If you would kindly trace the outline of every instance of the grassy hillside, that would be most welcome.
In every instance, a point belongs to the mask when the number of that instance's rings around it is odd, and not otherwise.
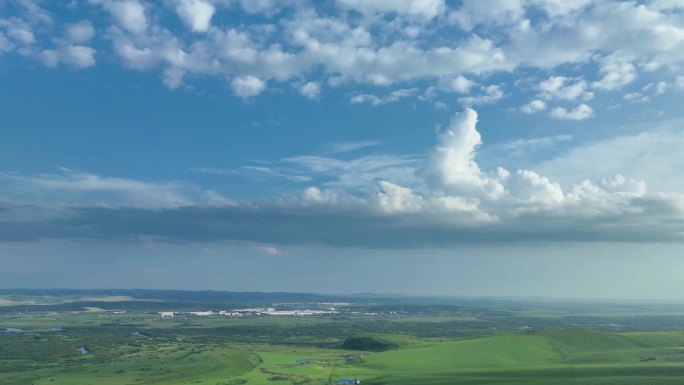
[[[334,374],[339,377],[356,377],[366,379],[365,384],[407,384],[411,383],[430,384],[581,384],[639,384],[648,379],[648,384],[679,384],[684,376],[684,333],[640,333],[626,334],[602,333],[585,330],[569,330],[555,332],[509,335],[436,343],[430,346],[407,348],[365,355],[363,362],[339,367]]]

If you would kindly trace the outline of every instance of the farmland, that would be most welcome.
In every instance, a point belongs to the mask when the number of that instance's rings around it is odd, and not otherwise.
[[[0,310],[0,354],[0,385],[159,384],[206,384],[217,385],[270,384],[274,385],[327,384],[343,378],[358,378],[365,384],[645,384],[677,384],[684,376],[684,329],[684,316],[675,305],[601,306],[601,311],[592,311],[592,305],[559,306],[551,303],[533,304],[510,303],[438,304],[415,300],[375,299],[348,303],[344,311],[307,317],[286,317],[255,315],[251,317],[195,316],[179,311],[174,318],[162,319],[156,311],[141,309],[138,302],[93,302],[65,302],[69,310],[36,307],[29,312],[6,306]],[[198,304],[188,300],[180,310],[194,309]],[[216,301],[217,308],[229,306]],[[59,301],[49,301],[51,306],[59,305]],[[304,304],[288,303],[290,307]]]

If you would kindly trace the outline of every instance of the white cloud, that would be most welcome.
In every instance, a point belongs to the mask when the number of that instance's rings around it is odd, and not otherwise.
[[[295,7],[298,3],[298,0],[238,0],[243,9],[249,14],[264,14],[269,16],[278,11],[282,7],[294,5]]]
[[[377,203],[381,211],[390,213],[403,212],[416,212],[421,210],[424,202],[422,197],[413,193],[411,189],[397,185],[391,182],[383,180],[378,180],[376,183],[380,191],[376,194]]]
[[[467,109],[454,116],[424,160],[397,156],[369,156],[348,160],[309,156],[294,157],[283,161],[318,174],[358,176],[353,184],[333,183],[326,187],[310,186],[297,196],[283,196],[265,201],[230,202],[218,194],[177,183],[154,183],[63,171],[65,175],[34,175],[0,174],[2,196],[26,197],[78,208],[77,220],[45,220],[36,224],[30,235],[35,237],[84,236],[149,236],[176,239],[224,239],[261,245],[324,243],[338,246],[431,247],[465,242],[650,241],[683,241],[684,194],[653,191],[640,177],[602,173],[636,164],[650,176],[663,172],[654,166],[662,163],[671,168],[664,175],[674,175],[681,189],[684,183],[677,169],[682,162],[676,162],[683,139],[679,122],[672,122],[679,130],[649,130],[637,135],[578,148],[552,161],[536,165],[534,170],[520,169],[512,172],[500,167],[488,172],[481,170],[476,160],[481,137],[477,127],[477,112]],[[580,178],[563,187],[553,172],[575,171]],[[528,143],[549,143],[567,140],[558,138],[532,138]],[[408,171],[417,177],[412,181],[398,181]],[[593,182],[584,177],[589,173],[603,174]],[[404,168],[396,176],[385,171]],[[424,165],[418,174],[413,173],[422,160]]]
[[[230,84],[233,91],[237,96],[244,98],[252,97],[258,95],[266,89],[266,82],[254,76],[249,75],[234,78]]]
[[[461,75],[451,79],[445,80],[442,83],[444,87],[448,90],[459,93],[466,94],[469,92],[472,87],[476,85],[476,83],[472,81]]]
[[[14,47],[14,44],[6,37],[4,35],[1,31],[0,34],[0,53],[7,52],[11,51]]]
[[[684,152],[679,150],[684,144],[684,134],[681,130],[682,120],[677,120],[664,124],[650,121],[640,128],[641,132],[580,144],[568,151],[564,152],[549,160],[537,163],[536,170],[561,182],[567,187],[584,179],[599,180],[612,175],[627,173],[633,178],[646,180],[653,191],[684,191],[684,175],[679,171],[680,165],[684,163]]]
[[[648,96],[646,96],[638,92],[633,92],[635,93],[630,93],[623,95],[623,99],[630,102],[648,102],[652,99]]]
[[[176,6],[176,11],[181,19],[192,31],[199,32],[205,32],[210,28],[212,17],[215,11],[215,7],[210,2],[203,0],[179,0]]]
[[[555,17],[564,16],[582,9],[593,2],[590,0],[576,0],[572,1],[560,0],[530,0],[529,3],[532,6],[541,8],[551,17]]]
[[[402,89],[396,90],[384,97],[379,97],[375,95],[369,94],[364,94],[356,95],[350,98],[350,103],[355,104],[362,104],[367,103],[375,106],[394,103],[411,96],[417,92],[417,88],[412,88],[410,89]]]
[[[554,118],[564,120],[582,120],[587,119],[593,116],[593,109],[589,106],[585,104],[581,104],[573,109],[569,110],[563,107],[556,107],[551,110],[549,115]]]
[[[546,102],[542,100],[537,99],[532,101],[531,101],[520,108],[522,112],[527,113],[525,114],[530,114],[542,111],[546,109],[547,107]]]
[[[266,245],[257,245],[259,246],[255,246],[256,250],[266,255],[270,255],[272,256],[281,254],[282,252],[280,249],[274,246]]]
[[[489,104],[497,102],[505,96],[502,87],[499,85],[491,85],[487,86],[480,87],[481,94],[474,96],[462,97],[458,98],[458,102],[465,106],[471,106],[481,104]]]
[[[587,100],[592,97],[588,88],[605,91],[617,90],[637,80],[641,70],[654,72],[658,68],[679,68],[684,62],[684,29],[681,24],[681,8],[665,2],[582,1],[566,2],[555,0],[522,0],[490,2],[468,1],[447,4],[441,0],[414,0],[380,1],[338,0],[335,4],[345,10],[355,9],[365,16],[358,18],[343,12],[320,12],[317,5],[293,1],[279,2],[271,0],[240,1],[241,9],[234,8],[235,1],[173,0],[158,3],[135,0],[89,0],[88,4],[98,5],[110,13],[114,26],[100,28],[126,66],[138,70],[159,70],[166,85],[177,88],[185,75],[195,74],[220,77],[225,80],[253,76],[265,81],[308,83],[307,77],[319,69],[327,76],[330,86],[354,83],[394,86],[405,89],[422,80],[437,81],[437,90],[467,94],[475,85],[474,79],[484,74],[511,73],[520,68],[548,70],[565,79],[558,87],[538,95],[538,99]],[[49,33],[62,29],[52,17],[34,2],[21,2],[15,16],[0,19],[0,51],[46,60],[39,53],[53,48],[44,43],[57,39]],[[211,28],[211,21],[217,7],[232,7],[231,12],[259,13],[269,18],[278,15],[277,22],[264,24],[236,22],[226,19],[220,27]],[[85,45],[92,34],[85,21],[72,25],[63,24],[65,41],[58,45]],[[189,28],[203,34],[188,34],[175,30],[164,15],[170,10],[177,13]],[[598,65],[598,73],[593,82],[561,73],[571,68],[588,69]],[[498,99],[487,93],[480,96],[468,96],[461,101],[465,105],[494,102]],[[467,35],[446,39],[440,37],[449,35],[449,20],[470,31]],[[441,17],[440,22],[426,23],[427,19]],[[288,7],[292,12],[277,12]],[[535,11],[540,17],[529,18]]]
[[[183,79],[186,71],[178,68],[170,67],[165,69],[163,75],[163,81],[165,85],[171,89],[175,89],[179,87],[183,84]]]
[[[682,4],[680,0],[654,0],[649,2],[647,6],[652,9],[659,10],[659,11],[666,10],[675,10],[684,8],[684,4]]]
[[[89,47],[77,45],[69,45],[60,49],[61,55],[61,61],[68,65],[78,68],[86,68],[94,65],[95,63],[94,54],[95,56],[95,49]]]
[[[523,205],[524,211],[533,211],[542,210],[555,207],[562,204],[566,196],[558,183],[551,182],[547,177],[541,176],[534,171],[526,170],[518,170],[505,179],[505,185],[510,196],[514,198],[516,205]]]
[[[485,2],[476,0],[464,0],[461,7],[448,15],[449,22],[457,25],[462,29],[469,32],[476,26],[482,24],[489,24],[500,25],[511,24],[519,20],[524,13],[523,1],[517,0],[493,0]]]
[[[379,145],[381,142],[377,141],[365,140],[366,141],[346,142],[341,142],[331,143],[328,147],[329,151],[333,153],[343,153],[355,151],[362,149]]]
[[[453,117],[447,129],[439,135],[439,144],[429,152],[424,167],[420,173],[434,189],[448,191],[457,195],[464,194],[471,196],[481,194],[494,197],[503,194],[503,188],[498,181],[483,174],[475,161],[476,150],[481,144],[481,137],[476,128],[477,120],[477,113],[468,107],[464,112]]]
[[[378,189],[375,194],[353,194],[348,190],[309,188],[303,194],[303,202],[314,203],[328,207],[349,210],[374,211],[384,215],[414,215],[431,214],[426,225],[438,223],[442,226],[462,226],[464,218],[473,226],[499,225],[515,227],[524,223],[545,231],[577,231],[576,222],[580,221],[591,228],[594,222],[608,221],[618,227],[629,224],[634,217],[638,224],[642,217],[649,217],[665,227],[669,219],[658,222],[659,211],[667,207],[680,207],[684,196],[674,195],[648,195],[646,183],[642,180],[624,177],[620,172],[613,177],[602,177],[596,183],[585,179],[575,182],[565,189],[556,181],[536,171],[522,169],[512,172],[500,167],[492,172],[482,172],[475,160],[477,150],[481,143],[481,137],[476,128],[477,114],[471,109],[452,117],[449,127],[439,135],[437,145],[429,151],[423,167],[418,173],[428,184],[413,183],[412,187],[383,178],[373,180]],[[562,135],[557,137],[537,138],[511,145],[513,147],[547,147],[572,138]],[[684,209],[678,211],[671,215],[684,215]],[[599,226],[592,231],[603,232]],[[590,158],[587,162],[597,162]]]
[[[584,100],[588,100],[593,97],[593,93],[586,91],[588,87],[586,81],[579,79],[573,79],[562,76],[551,76],[550,78],[542,82],[538,85],[538,89],[540,92],[539,96],[544,99],[549,100],[559,99],[564,100],[575,100],[581,97]]]
[[[6,36],[10,38],[17,43],[23,45],[32,45],[36,40],[31,24],[24,20],[17,18],[10,18],[8,19],[0,19],[0,28],[4,29]]]
[[[81,69],[90,67],[95,64],[95,56],[96,50],[90,47],[78,45],[64,45],[55,50],[45,50],[40,53],[39,57],[43,64],[49,67],[55,67],[61,63],[65,64],[72,67]]]
[[[23,200],[32,197],[39,202],[66,204],[80,206],[125,207],[148,208],[172,208],[192,205],[221,206],[233,203],[212,190],[201,190],[191,186],[176,182],[154,183],[122,178],[106,177],[63,169],[63,174],[40,174],[34,175],[0,174],[0,179],[5,180],[6,186],[10,186],[22,194],[17,198]],[[5,189],[5,195],[14,193]]]
[[[310,155],[301,155],[283,159],[282,163],[288,166],[279,169],[289,174],[300,175],[311,175],[325,180],[324,184],[328,186],[339,186],[347,188],[357,188],[373,184],[376,179],[390,180],[395,183],[413,185],[416,181],[415,172],[420,162],[415,156],[399,155],[368,155],[349,160]]]
[[[636,76],[636,69],[634,65],[628,61],[612,57],[603,58],[600,70],[602,77],[599,81],[592,83],[592,87],[596,89],[607,91],[619,89],[635,80]]]
[[[678,90],[684,90],[684,76],[677,76],[676,80],[675,81],[675,86],[677,89]]]
[[[43,50],[39,55],[39,60],[47,67],[54,68],[58,66],[60,61],[60,57],[57,50]]]
[[[306,83],[299,87],[299,92],[304,96],[309,99],[314,100],[318,100],[320,96],[321,92],[321,86],[319,82],[310,81]]]
[[[487,151],[497,153],[504,153],[508,156],[519,157],[524,155],[529,152],[551,148],[562,142],[570,141],[574,138],[570,135],[553,135],[555,136],[550,136],[526,139],[518,139],[502,143],[489,146]]]
[[[396,13],[401,15],[418,16],[430,19],[444,12],[445,6],[444,0],[376,0],[372,1],[358,0],[336,0],[343,7],[353,9],[365,14],[386,13]]]
[[[83,20],[72,24],[67,24],[65,27],[65,37],[72,43],[83,43],[88,41],[92,39],[95,34],[95,30],[92,24],[89,20]]]
[[[136,0],[95,0],[96,3],[101,3],[107,11],[109,11],[116,23],[126,30],[134,34],[141,34],[145,32],[148,25],[148,21],[145,12],[145,8],[142,3]]]

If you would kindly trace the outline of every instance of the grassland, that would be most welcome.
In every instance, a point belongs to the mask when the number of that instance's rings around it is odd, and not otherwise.
[[[506,334],[458,340],[435,340],[395,334],[363,334],[368,338],[391,343],[394,349],[377,352],[271,343],[267,344],[228,343],[215,328],[201,328],[204,336],[216,334],[216,344],[179,327],[132,332],[130,327],[109,325],[95,325],[50,332],[11,333],[0,335],[0,385],[154,384],[159,385],[185,384],[237,385],[244,384],[327,384],[338,378],[358,378],[369,384],[678,384],[684,376],[684,332],[609,333],[587,330],[568,330]],[[91,352],[81,356],[77,349],[86,345]]]
[[[424,384],[609,385],[652,385],[681,384],[684,377],[684,331],[677,329],[683,320],[669,313],[658,317],[630,314],[622,307],[614,315],[604,309],[600,316],[591,317],[588,310],[580,318],[573,310],[512,308],[415,307],[399,315],[388,305],[372,308],[365,304],[345,314],[315,317],[275,317],[259,316],[242,318],[180,316],[164,320],[153,311],[139,310],[139,303],[126,313],[109,311],[92,312],[91,306],[106,309],[107,303],[81,305],[81,311],[0,312],[0,328],[18,328],[24,332],[0,333],[0,385],[84,385],[88,384],[143,385],[207,384],[212,385],[284,385],[329,384],[340,378],[358,378],[365,384]],[[86,347],[89,352],[81,355],[78,347]],[[360,310],[369,311],[371,315],[362,316]],[[365,350],[342,349],[352,347]]]

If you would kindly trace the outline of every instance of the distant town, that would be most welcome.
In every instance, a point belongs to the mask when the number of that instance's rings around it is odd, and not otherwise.
[[[346,308],[353,305],[350,303],[323,303],[309,304],[289,303],[287,304],[277,304],[272,307],[239,308],[235,309],[214,311],[215,310],[199,311],[159,311],[157,314],[162,318],[172,318],[178,316],[187,316],[210,317],[215,316],[234,317],[273,316],[295,317],[318,316],[337,314],[361,315],[370,316],[379,314],[375,312],[366,312],[354,311]],[[303,306],[308,304],[308,308]]]

